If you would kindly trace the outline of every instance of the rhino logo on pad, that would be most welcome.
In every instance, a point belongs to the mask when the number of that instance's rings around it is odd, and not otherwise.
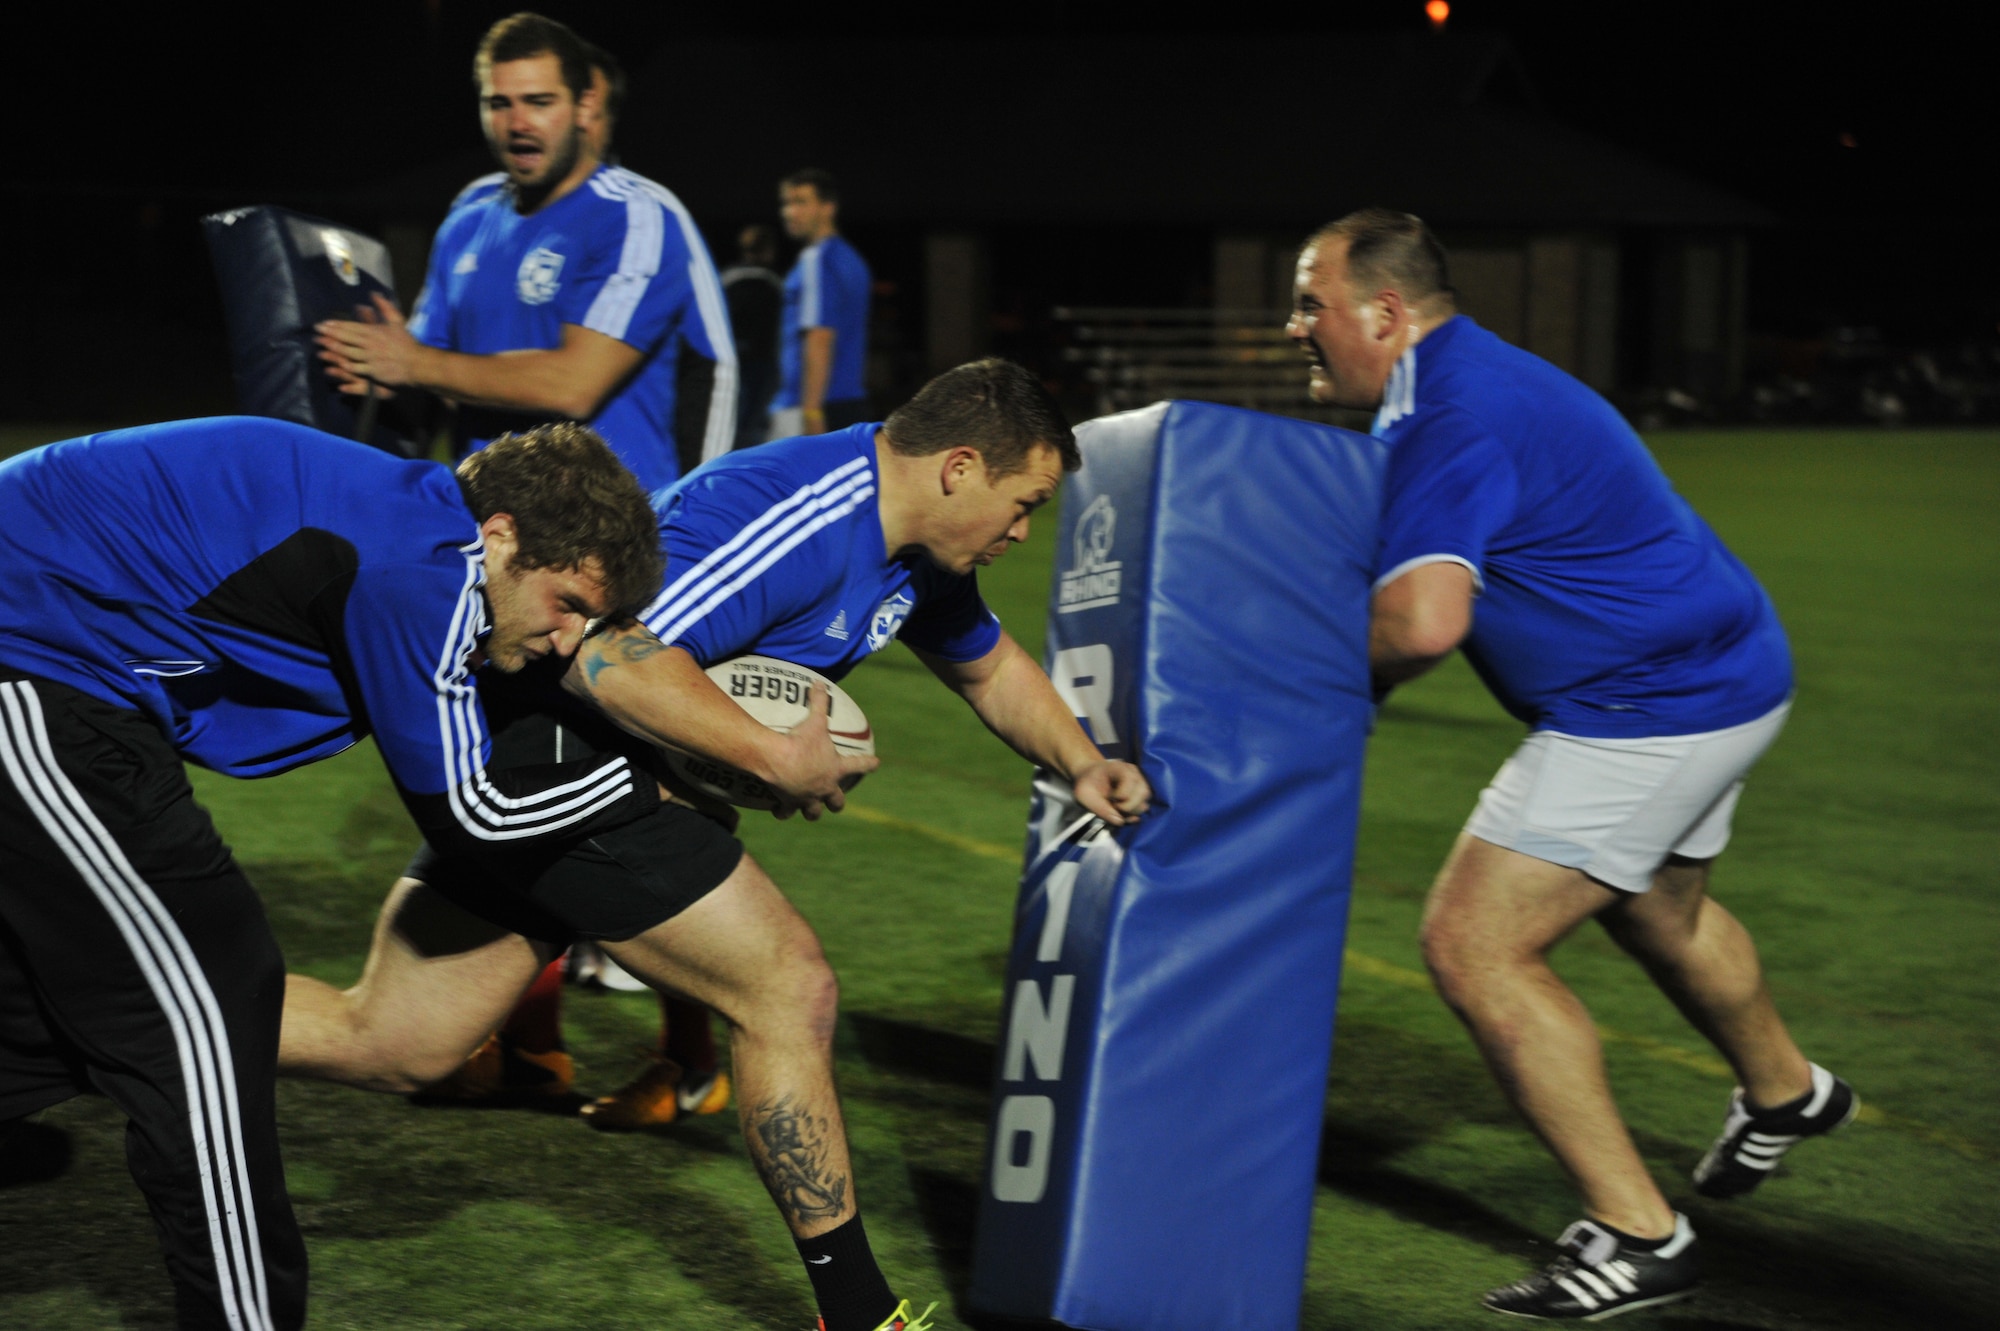
[[[1109,496],[1100,494],[1083,511],[1073,529],[1073,565],[1061,574],[1057,613],[1063,614],[1117,604],[1120,595],[1122,562],[1110,558],[1115,537],[1117,514]]]

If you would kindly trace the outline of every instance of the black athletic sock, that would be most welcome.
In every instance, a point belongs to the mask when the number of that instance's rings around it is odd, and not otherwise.
[[[871,1251],[860,1214],[832,1230],[809,1239],[794,1239],[807,1270],[826,1331],[873,1331],[894,1312],[898,1304]]]
[[[1818,1087],[1809,1086],[1806,1092],[1795,1098],[1769,1108],[1760,1108],[1749,1102],[1746,1095],[1744,1105],[1753,1120],[1772,1120],[1796,1115],[1804,1111],[1816,1092]]]

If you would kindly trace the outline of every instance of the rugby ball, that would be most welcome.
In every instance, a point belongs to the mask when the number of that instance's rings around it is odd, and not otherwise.
[[[876,752],[870,724],[856,703],[839,685],[810,669],[763,655],[746,655],[709,667],[706,673],[722,691],[758,721],[774,731],[789,732],[808,716],[811,683],[817,681],[825,686],[830,696],[829,732],[837,752],[870,755]],[[696,791],[739,807],[766,810],[777,807],[777,795],[760,779],[735,767],[667,749],[665,759],[673,774]]]

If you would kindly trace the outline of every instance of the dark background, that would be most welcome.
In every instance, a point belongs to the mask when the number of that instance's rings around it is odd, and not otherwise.
[[[203,212],[260,201],[325,211],[347,192],[480,145],[468,65],[479,33],[512,5],[410,0],[362,5],[114,9],[77,5],[36,16],[46,36],[15,50],[0,335],[5,417],[79,420],[136,419],[227,409],[230,398],[222,323],[197,223]],[[1984,198],[2000,117],[1991,89],[1990,52],[1970,6],[1815,7],[1632,3],[1576,6],[1457,0],[1452,30],[1500,32],[1511,40],[1542,111],[1768,207],[1779,223],[1751,236],[1749,327],[1769,340],[1825,339],[1834,328],[1873,329],[1892,347],[1946,346],[1993,339],[2000,324],[2000,250]],[[1269,72],[1273,116],[1340,117],[1346,77],[1327,34],[1428,27],[1417,0],[1220,7],[1213,17],[1163,17],[1157,6],[1118,0],[1042,0],[968,18],[931,3],[645,5],[546,2],[541,9],[616,52],[635,71],[679,36],[808,41],[816,37],[1251,32],[1288,39],[1294,58]],[[1042,238],[1035,250],[1077,274],[1074,301],[1105,297],[1083,287],[1116,271],[1151,285],[1154,304],[1198,303],[1209,257],[1205,237],[1162,230],[1105,255]],[[1031,319],[1055,274],[1041,258],[1016,282],[1002,254],[993,273],[996,318]],[[858,216],[851,230],[890,281],[914,263],[908,235],[869,232]],[[691,198],[720,262],[729,262],[736,218],[708,217]],[[896,84],[896,68],[827,69],[826,78]],[[758,89],[812,115],[812,87]],[[888,319],[916,303],[907,291],[886,291]]]

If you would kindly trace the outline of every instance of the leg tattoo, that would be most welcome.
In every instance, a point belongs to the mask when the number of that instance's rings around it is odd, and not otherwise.
[[[761,1148],[761,1173],[768,1190],[788,1220],[794,1224],[838,1217],[844,1210],[848,1185],[847,1177],[827,1170],[827,1123],[794,1105],[789,1096],[780,1096],[776,1101],[759,1104],[749,1115],[756,1142]]]

